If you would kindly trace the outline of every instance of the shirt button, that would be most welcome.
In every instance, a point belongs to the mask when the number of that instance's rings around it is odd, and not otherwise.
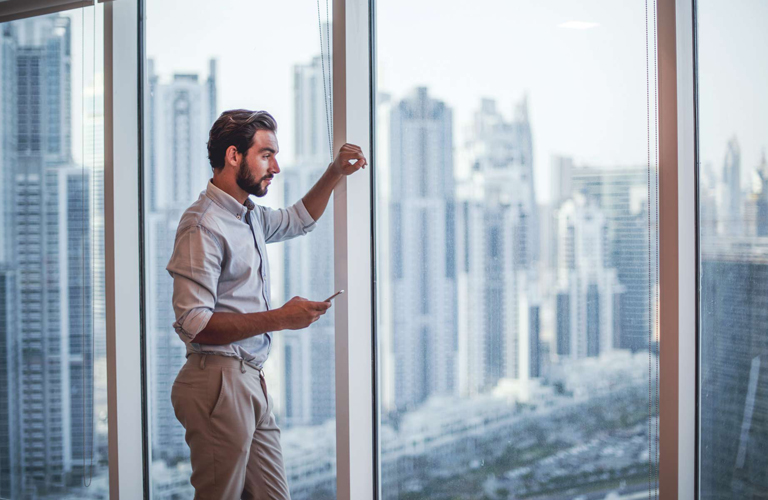
[[[239,220],[241,220],[241,215],[239,214],[235,217]]]

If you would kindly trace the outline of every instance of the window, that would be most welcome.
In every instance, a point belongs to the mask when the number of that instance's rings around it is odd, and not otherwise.
[[[0,498],[105,498],[109,493],[107,462],[107,401],[105,327],[103,167],[103,58],[102,7],[96,6],[0,24],[0,238]]]
[[[460,3],[378,1],[377,13],[376,178],[379,374],[381,490],[384,499],[473,498],[568,498],[614,497],[657,490],[657,435],[657,195],[653,18],[643,2],[528,5],[491,2],[468,13]]]
[[[699,459],[698,484],[699,498],[756,498],[768,491],[766,447],[768,443],[768,318],[767,310],[768,266],[766,255],[768,229],[768,102],[764,90],[768,82],[767,47],[768,37],[759,22],[768,15],[768,5],[761,2],[742,2],[727,5],[707,0],[696,1],[698,73],[698,104],[699,288]]]
[[[331,75],[329,12],[323,7],[319,24],[316,3],[304,1],[290,4],[230,2],[212,10],[207,2],[198,2],[199,8],[188,8],[181,17],[175,4],[148,0],[146,33],[147,61],[144,93],[145,235],[148,375],[147,379],[151,445],[151,489],[155,498],[191,498],[189,451],[169,398],[172,384],[185,359],[185,346],[173,330],[172,280],[165,269],[171,254],[180,214],[201,194],[212,174],[206,151],[209,129],[222,111],[239,108],[268,111],[277,119],[281,174],[276,177],[266,197],[253,201],[273,207],[286,207],[301,199],[331,162],[329,142]],[[294,500],[336,498],[334,321],[332,311],[306,330],[273,332],[271,350],[265,371],[278,422],[289,485]],[[331,203],[316,228],[309,236],[268,246],[272,306],[278,307],[295,295],[319,301],[333,294],[333,212]]]

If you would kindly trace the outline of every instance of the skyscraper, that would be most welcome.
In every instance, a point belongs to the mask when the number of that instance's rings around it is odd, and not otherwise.
[[[317,425],[335,417],[335,356],[333,310],[305,330],[283,332],[281,336],[283,343],[284,416],[286,425]],[[295,162],[283,169],[283,205],[288,207],[304,196],[326,169],[331,160],[329,146],[328,126],[330,122],[330,103],[326,99],[326,92],[332,92],[327,78],[330,71],[330,56],[314,56],[309,63],[294,65],[294,104]],[[334,293],[333,226],[333,205],[331,201],[316,229],[309,235],[285,242],[283,248],[283,302],[296,295],[315,300],[322,300]],[[327,25],[321,31],[325,37]]]
[[[173,282],[165,268],[172,252],[176,228],[181,214],[204,190],[211,175],[206,146],[209,130],[218,115],[216,107],[216,60],[209,61],[209,74],[205,80],[196,74],[174,74],[167,80],[155,73],[154,61],[148,60],[148,82],[150,90],[146,105],[147,113],[147,141],[145,153],[147,159],[149,212],[145,221],[150,243],[147,249],[147,313],[148,344],[151,351],[149,412],[152,432],[151,440],[153,457],[171,462],[188,456],[189,451],[184,441],[184,429],[176,418],[170,400],[170,390],[177,374],[185,362],[185,346],[178,338],[172,327],[175,317],[171,301]]]
[[[67,239],[60,243],[66,251],[59,255],[60,265],[64,271],[62,278],[62,305],[67,304],[68,311],[62,313],[68,323],[64,331],[68,332],[70,413],[72,465],[82,468],[94,454],[93,415],[94,411],[93,376],[94,355],[93,342],[94,327],[93,292],[92,232],[93,220],[91,209],[91,172],[80,167],[56,168],[58,185],[54,192],[60,193],[64,199],[59,201],[58,221],[54,223],[66,231],[61,235]],[[56,203],[53,198],[48,203]]]
[[[588,202],[583,195],[576,195],[575,199],[563,202],[558,214],[558,264],[557,269],[558,291],[556,303],[557,331],[557,355],[567,358],[580,358],[599,355],[617,348],[619,340],[614,329],[621,291],[616,270],[609,265],[611,260],[608,221],[594,201]]]
[[[753,170],[752,174],[751,191],[745,205],[744,222],[746,226],[745,231],[745,236],[756,236],[761,237],[768,236],[768,161],[764,150],[763,152],[761,163]]]
[[[10,262],[12,255],[12,240],[11,235],[12,227],[13,201],[12,178],[13,170],[9,167],[15,164],[17,151],[17,122],[18,114],[17,107],[16,54],[17,44],[14,25],[9,23],[0,24],[0,162],[2,174],[0,192],[1,197],[0,204],[0,263]]]
[[[3,421],[12,437],[10,446],[13,468],[3,471],[2,486],[23,495],[43,494],[64,487],[71,473],[77,473],[93,451],[92,363],[93,319],[91,243],[91,171],[72,164],[70,20],[53,16],[20,21],[2,26],[2,91],[0,99],[4,125],[2,132],[3,222],[3,284],[6,291],[15,289],[15,301],[6,297],[2,336],[12,358],[6,365],[5,415]]]
[[[702,251],[701,278],[701,402],[701,453],[708,458],[702,461],[700,475],[703,498],[760,498],[768,489],[768,480],[765,472],[768,467],[768,456],[765,451],[768,443],[768,337],[765,333],[768,329],[768,238],[739,238],[712,242]]]
[[[331,72],[332,58],[331,54],[324,52],[323,54],[314,56],[310,62],[305,64],[297,64],[293,66],[294,102],[294,114],[293,118],[294,132],[295,155],[297,164],[304,164],[322,166],[326,165],[330,160],[331,154],[328,131],[330,126],[332,132],[332,111],[330,99],[332,92],[332,76]],[[329,24],[323,23],[321,31],[321,45],[326,48],[326,33],[330,28]]]
[[[393,106],[391,114],[390,139],[390,210],[391,300],[393,305],[394,359],[396,408],[400,410],[419,404],[432,394],[450,394],[455,390],[457,331],[455,207],[452,142],[452,113],[446,104],[429,96],[426,88],[417,88],[414,92]]]
[[[656,195],[655,174],[644,167],[598,168],[581,166],[571,172],[573,191],[571,197],[579,193],[585,196],[587,202],[594,202],[608,222],[608,241],[611,257],[608,267],[616,268],[618,279],[624,290],[619,300],[619,320],[614,331],[620,341],[617,347],[635,350],[648,348],[649,326],[654,319],[654,308],[648,304],[648,291],[650,284],[656,282],[655,268],[651,266],[649,278],[649,251],[653,258],[655,241],[648,239],[656,233]],[[558,316],[558,322],[567,320]],[[649,190],[651,198],[650,203],[648,199]],[[652,212],[648,213],[649,206]]]
[[[148,347],[151,353],[148,377],[151,393],[149,411],[153,460],[163,459],[172,462],[189,456],[189,449],[184,440],[184,429],[175,416],[170,400],[171,389],[176,376],[186,360],[186,346],[178,337],[171,326],[175,319],[171,301],[173,290],[173,281],[165,269],[172,253],[176,230],[182,210],[167,209],[147,214],[146,221],[147,241],[152,243],[148,249],[146,267],[147,313]]]
[[[216,86],[215,75],[216,65],[214,60],[209,63],[210,71],[215,72],[203,83],[198,74],[174,74],[169,81],[164,81],[155,74],[153,60],[148,63],[148,80],[151,90],[148,105],[149,122],[148,152],[150,200],[152,210],[172,209],[189,206],[205,187],[212,171],[207,158],[206,145],[212,117],[216,114],[214,97]]]
[[[733,137],[728,142],[720,178],[716,188],[716,200],[718,223],[718,234],[729,236],[742,236],[742,206],[743,200],[741,186],[741,155],[740,148],[737,138]]]
[[[20,406],[19,388],[18,339],[13,333],[18,330],[18,303],[19,297],[17,287],[18,273],[13,267],[0,262],[0,498],[18,498],[22,479],[20,471],[20,461],[21,445],[19,432]]]
[[[459,204],[459,306],[459,383],[462,394],[470,395],[494,386],[503,378],[526,380],[538,371],[538,360],[529,359],[532,353],[538,356],[538,308],[530,309],[534,282],[534,265],[538,258],[538,215],[533,186],[532,145],[526,99],[519,102],[513,121],[507,121],[497,109],[494,100],[484,99],[474,117],[471,136],[467,147],[472,176]],[[535,336],[530,334],[531,318],[536,326]]]
[[[12,176],[17,151],[16,142],[16,126],[17,112],[16,105],[17,85],[15,76],[16,62],[16,39],[12,23],[0,24],[0,498],[17,498],[21,487],[19,421],[20,417],[18,346],[18,321],[19,303],[18,282],[19,274],[13,262],[13,214],[14,210]]]

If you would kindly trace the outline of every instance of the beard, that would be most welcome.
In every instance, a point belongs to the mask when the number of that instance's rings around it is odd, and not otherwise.
[[[273,178],[273,175],[267,174],[257,181],[250,171],[247,165],[246,159],[244,156],[241,160],[236,180],[237,185],[246,192],[257,197],[264,197],[267,193],[267,187],[262,185],[263,181]]]

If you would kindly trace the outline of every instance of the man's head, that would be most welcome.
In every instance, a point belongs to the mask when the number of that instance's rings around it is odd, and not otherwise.
[[[223,112],[213,125],[209,134],[208,149],[208,157],[214,172],[214,177],[221,176],[234,179],[238,187],[244,192],[260,197],[266,194],[271,178],[281,171],[275,158],[279,150],[276,135],[277,125],[275,120],[267,111],[253,111],[238,109]]]

